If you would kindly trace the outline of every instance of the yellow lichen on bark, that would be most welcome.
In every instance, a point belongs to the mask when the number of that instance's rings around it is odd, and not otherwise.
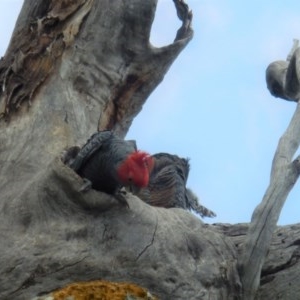
[[[54,300],[116,300],[158,300],[158,298],[151,295],[149,291],[137,285],[130,283],[119,283],[100,280],[95,281],[85,282],[79,282],[70,284],[50,294]]]

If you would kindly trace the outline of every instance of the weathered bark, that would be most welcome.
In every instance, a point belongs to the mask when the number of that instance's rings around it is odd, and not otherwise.
[[[1,189],[1,262],[1,299],[27,299],[39,293],[51,290],[73,281],[105,278],[139,283],[151,289],[163,299],[171,296],[175,299],[199,297],[233,298],[239,288],[238,282],[231,285],[228,278],[237,276],[235,254],[220,234],[208,233],[199,220],[184,211],[151,208],[137,199],[129,198],[130,210],[118,207],[112,197],[91,191],[86,195],[78,194],[78,183],[75,189],[70,182],[71,175],[57,162],[53,164],[53,158],[58,157],[63,148],[84,142],[90,134],[98,129],[111,129],[123,136],[150,93],[162,79],[171,64],[193,35],[190,26],[192,16],[186,4],[181,1],[175,1],[179,17],[183,22],[173,44],[162,48],[153,48],[148,41],[157,1],[40,1],[26,0],[7,52],[0,65],[2,121],[0,125],[1,159],[0,181]],[[199,235],[213,238],[212,245],[206,238],[199,239]],[[219,255],[221,248],[224,255]]]
[[[261,273],[260,284],[255,300],[276,299],[291,300],[299,298],[300,292],[299,280],[300,266],[300,244],[299,240],[300,232],[300,224],[277,227],[274,232],[272,240]],[[226,235],[232,241],[236,248],[238,256],[242,254],[244,250],[243,245],[245,241],[249,226],[249,224],[226,224],[215,224],[214,229]]]
[[[97,129],[111,129],[123,137],[149,95],[161,81],[170,66],[192,37],[191,21],[192,13],[182,0],[174,0],[178,16],[182,23],[173,44],[160,48],[155,48],[149,44],[151,25],[155,14],[156,0],[113,1],[109,0],[26,0],[19,17],[7,52],[0,62],[0,116],[0,187],[1,191],[0,212],[0,299],[30,299],[40,293],[48,292],[72,282],[101,279],[132,282],[147,288],[161,299],[242,299],[241,275],[244,285],[244,299],[250,289],[245,276],[251,276],[262,267],[262,277],[257,299],[294,299],[298,292],[298,240],[299,226],[280,228],[275,232],[268,254],[267,249],[276,226],[276,219],[287,195],[298,175],[298,160],[292,162],[290,156],[296,148],[291,139],[298,131],[299,107],[292,122],[292,130],[281,141],[274,163],[274,176],[264,201],[255,213],[249,230],[247,225],[207,225],[185,210],[151,207],[132,195],[128,195],[129,209],[123,206],[111,196],[92,190],[85,194],[78,192],[83,180],[60,161],[59,155],[65,147],[81,144]],[[260,249],[257,263],[252,270],[248,258],[256,247]],[[258,233],[262,233],[265,238],[262,249]],[[242,272],[238,273],[237,262],[239,257]],[[278,195],[268,193],[274,186]],[[254,282],[259,282],[259,276],[255,276]],[[258,218],[262,210],[262,221]]]
[[[208,225],[203,223],[191,214],[180,209],[167,209],[152,207],[135,197],[128,195],[129,208],[123,206],[111,196],[92,190],[85,194],[77,193],[82,184],[82,179],[57,159],[45,170],[39,174],[39,180],[30,184],[22,195],[4,207],[1,225],[1,249],[0,257],[6,260],[1,260],[0,299],[30,299],[40,293],[50,291],[71,282],[100,279],[134,282],[149,289],[161,299],[240,299],[241,287],[236,266],[237,258],[242,251],[249,224],[226,225],[222,224]],[[277,299],[293,300],[299,291],[298,276],[300,270],[299,261],[299,238],[300,224],[276,229],[270,249],[262,271],[261,285],[256,299]]]
[[[161,299],[235,299],[240,287],[238,281],[232,279],[237,278],[235,250],[223,235],[212,231],[193,215],[181,209],[167,209],[152,207],[135,197],[129,195],[127,200],[131,208],[121,205],[111,196],[91,190],[85,194],[77,193],[82,184],[82,179],[57,159],[44,171],[39,174],[40,179],[30,184],[20,197],[7,204],[4,208],[1,218],[1,240],[6,242],[1,244],[1,259],[0,299],[29,299],[39,293],[49,291],[71,282],[98,279],[133,282],[147,288]]]

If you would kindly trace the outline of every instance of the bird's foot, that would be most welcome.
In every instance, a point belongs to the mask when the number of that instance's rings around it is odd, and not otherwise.
[[[71,166],[72,163],[75,159],[80,150],[80,147],[76,146],[74,146],[64,150],[61,155],[61,158],[62,162],[68,166]]]
[[[114,195],[117,200],[123,205],[125,205],[129,208],[130,208],[126,198],[127,193],[125,188],[121,188],[123,189],[119,189],[115,194],[116,195]]]
[[[80,189],[79,188],[79,192],[85,192],[89,191],[92,187],[92,183],[89,179],[85,178],[83,178],[83,182],[84,182]]]

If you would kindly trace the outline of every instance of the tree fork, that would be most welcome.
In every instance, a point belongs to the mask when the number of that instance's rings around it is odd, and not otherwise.
[[[269,186],[261,202],[256,208],[253,213],[252,218],[239,261],[239,269],[244,291],[243,295],[243,299],[248,300],[254,299],[260,284],[261,270],[262,270],[281,211],[289,193],[298,179],[300,173],[299,162],[299,156],[294,160],[294,156],[300,144],[300,108],[299,99],[294,99],[298,102],[295,112],[287,129],[279,141],[277,149],[273,159],[270,182]],[[295,83],[299,78],[298,73],[299,71],[297,67],[300,53],[297,47],[297,40],[295,40],[293,48],[287,58],[286,77],[281,84],[284,89],[290,89],[291,82],[295,82],[292,86],[294,95],[299,93],[299,85]]]

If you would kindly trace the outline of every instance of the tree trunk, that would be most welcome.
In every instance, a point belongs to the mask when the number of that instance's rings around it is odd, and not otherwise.
[[[2,123],[0,135],[1,149],[1,190],[5,197],[13,198],[21,192],[29,178],[33,179],[63,148],[76,144],[82,144],[90,134],[99,129],[111,129],[121,136],[125,135],[132,121],[152,91],[161,81],[170,66],[180,52],[192,37],[192,31],[187,24],[189,18],[188,11],[183,22],[183,28],[188,27],[173,44],[162,48],[155,48],[150,45],[149,40],[150,31],[156,8],[156,1],[99,1],[85,0],[69,1],[46,1],[26,0],[24,4],[6,54],[0,66],[2,90],[1,99],[2,120],[7,120],[7,124]]]
[[[1,191],[0,214],[0,299],[30,299],[44,293],[48,293],[69,283],[101,279],[119,282],[131,282],[146,288],[160,299],[240,299],[246,296],[245,280],[245,258],[250,252],[242,245],[257,245],[256,230],[248,229],[248,225],[208,225],[184,210],[151,207],[134,196],[128,195],[129,208],[122,206],[113,196],[92,190],[84,194],[78,192],[83,180],[60,161],[60,155],[66,147],[82,144],[96,130],[109,129],[124,137],[134,117],[138,114],[149,95],[161,81],[175,59],[192,38],[193,32],[191,28],[192,12],[183,0],[174,0],[177,14],[182,23],[172,44],[161,48],[150,46],[149,37],[157,0],[108,1],[78,0],[25,0],[6,54],[0,61],[0,116],[0,185]],[[268,232],[268,241],[264,246],[270,250],[264,262],[265,251],[259,264],[262,270],[257,299],[295,299],[299,289],[297,280],[299,249],[299,225],[277,229],[269,246],[276,223],[274,217]],[[261,270],[256,267],[246,274],[250,275]],[[238,260],[242,271],[238,272]]]
[[[290,300],[299,298],[300,292],[299,280],[300,264],[300,245],[299,241],[300,231],[300,224],[292,225],[277,227],[274,232],[272,241],[269,247],[268,253],[265,259],[261,274],[258,291],[255,298],[256,300],[277,299]],[[221,233],[224,233],[231,241],[234,244],[237,251],[237,256],[241,256],[244,250],[243,246],[248,232],[249,224],[237,224],[233,225],[229,224],[214,224],[212,229]],[[249,296],[249,294],[245,294],[244,297]]]

